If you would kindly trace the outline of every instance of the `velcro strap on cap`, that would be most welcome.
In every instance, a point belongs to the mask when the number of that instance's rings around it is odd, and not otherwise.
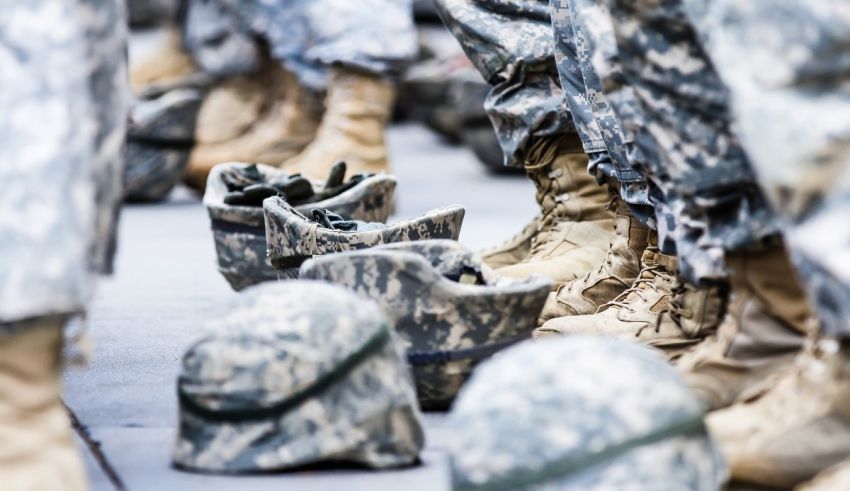
[[[287,398],[271,406],[249,409],[212,409],[199,405],[178,386],[178,397],[180,409],[208,421],[224,423],[247,423],[276,418],[282,416],[306,401],[319,395],[344,378],[362,363],[379,351],[388,343],[391,338],[388,326],[384,325],[374,334],[357,350],[350,354],[329,371],[319,377],[311,384]]]
[[[612,461],[634,449],[663,441],[670,438],[694,434],[705,431],[704,414],[699,414],[689,418],[660,428],[644,435],[630,439],[605,449],[576,457],[566,457],[546,464],[539,468],[519,471],[515,474],[499,478],[480,484],[466,482],[460,483],[453,487],[454,491],[509,491],[557,479],[564,479],[584,471],[593,466]]]
[[[422,352],[408,352],[407,357],[408,364],[415,367],[444,364],[457,361],[470,360],[480,360],[489,357],[498,352],[528,338],[528,334],[520,337],[506,341],[468,348],[453,350]]]

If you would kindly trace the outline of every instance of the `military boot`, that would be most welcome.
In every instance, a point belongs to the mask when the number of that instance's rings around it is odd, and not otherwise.
[[[799,486],[794,488],[795,491],[830,491],[850,489],[850,457],[842,462],[831,467],[817,474],[814,479]]]
[[[651,231],[631,214],[628,208],[619,198],[615,198],[616,214],[616,232],[611,241],[607,254],[599,267],[580,278],[561,286],[557,291],[550,294],[540,316],[540,323],[559,317],[575,315],[587,315],[596,313],[600,307],[615,299],[636,280],[641,269],[641,257],[647,246]],[[657,238],[653,242],[657,247]]]
[[[637,278],[630,287],[613,300],[602,306],[597,314],[566,316],[549,320],[534,332],[536,337],[552,335],[598,335],[638,341],[665,351],[669,357],[674,358],[700,340],[686,334],[674,317],[664,314],[670,310],[674,291],[676,284],[677,261],[675,257],[662,254],[654,247],[647,247],[641,260],[642,268]]]
[[[327,96],[325,101],[326,109],[315,139],[300,154],[283,162],[281,167],[289,172],[299,172],[311,179],[320,179],[327,175],[333,165],[340,160],[347,162],[352,173],[367,172],[371,173],[390,172],[385,137],[385,127],[391,115],[396,91],[394,84],[384,79],[340,68],[333,68],[330,75]]]
[[[580,140],[574,135],[541,138],[530,147],[524,166],[527,174],[537,187],[536,198],[542,212],[537,231],[533,236],[528,254],[518,263],[502,267],[497,270],[500,275],[518,278],[523,278],[533,274],[549,277],[557,286],[584,275],[602,262],[606,254],[613,229],[613,214],[609,209],[609,196],[607,188],[599,185],[587,171],[588,160],[582,149]]]
[[[132,63],[129,71],[131,87],[136,94],[154,85],[173,83],[198,71],[196,65],[182,47],[180,36],[175,27],[170,27],[165,42],[154,53],[137,62]]]
[[[495,269],[519,263],[527,257],[530,252],[533,239],[542,225],[543,214],[539,214],[518,233],[501,244],[481,251],[479,254],[483,261],[490,267]]]
[[[737,401],[753,399],[773,384],[772,379],[792,362],[803,346],[807,333],[811,328],[812,312],[783,246],[771,246],[766,250],[734,253],[727,256],[727,263],[731,270],[731,291],[727,315],[716,333],[679,360],[678,365],[688,383],[711,410],[725,407]]]
[[[850,457],[850,342],[827,339],[816,343],[810,343],[791,366],[787,367],[763,396],[751,402],[742,402],[710,415],[706,422],[711,434],[719,444],[730,469],[733,479],[763,485],[787,488],[813,477],[819,472]]]
[[[224,82],[210,92],[201,107],[196,134],[196,145],[192,152],[185,179],[190,186],[200,192],[204,191],[207,176],[212,167],[223,162],[255,162],[275,164],[302,151],[315,136],[322,113],[322,104],[319,95],[300,85],[294,75],[275,67],[266,73],[250,77],[241,77]]]

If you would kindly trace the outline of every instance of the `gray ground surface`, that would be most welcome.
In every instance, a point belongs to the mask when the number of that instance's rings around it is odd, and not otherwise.
[[[223,303],[235,295],[217,272],[207,216],[198,199],[179,188],[167,204],[128,207],[123,211],[116,276],[101,282],[87,322],[95,348],[87,369],[69,371],[66,377],[66,402],[129,490],[348,490],[370,490],[441,491],[448,488],[445,457],[440,448],[448,436],[441,430],[442,414],[426,416],[427,447],[421,467],[395,472],[342,471],[287,474],[267,477],[229,478],[182,473],[170,469],[169,457],[176,419],[175,379],[183,350],[201,334],[204,320],[219,312]],[[521,178],[489,175],[466,149],[442,145],[434,135],[417,126],[393,127],[389,141],[400,182],[397,219],[456,202],[468,208],[461,241],[475,248],[496,244],[520,229],[535,213],[531,183]],[[93,490],[115,489],[90,452],[85,451]]]

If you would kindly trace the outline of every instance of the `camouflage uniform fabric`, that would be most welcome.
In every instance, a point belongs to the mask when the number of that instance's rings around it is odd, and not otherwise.
[[[230,205],[224,202],[228,189],[223,177],[230,169],[245,169],[250,164],[226,163],[214,167],[208,180],[204,200],[211,222],[216,249],[219,270],[233,288],[237,291],[258,283],[288,277],[282,272],[275,269],[267,259],[266,231],[262,207]],[[385,222],[391,213],[397,181],[394,177],[386,175],[374,175],[361,181],[353,187],[330,198],[295,207],[300,213],[308,214],[312,208],[328,209],[345,217],[357,220]],[[285,172],[273,167],[257,164],[257,168],[266,181],[270,181],[287,176]],[[314,184],[314,188],[321,188],[321,184]]]
[[[259,36],[268,43],[272,57],[282,62],[286,69],[296,74],[301,83],[315,90],[324,89],[328,66],[339,66],[380,76],[398,77],[417,55],[418,47],[412,13],[412,0],[363,0],[355,2],[344,0],[216,0],[223,11],[237,20],[239,28]]]
[[[477,364],[494,353],[530,336],[552,284],[548,279],[537,277],[520,280],[499,277],[475,254],[456,242],[447,240],[428,240],[384,245],[365,250],[327,255],[310,260],[301,267],[300,278],[320,280],[342,285],[378,303],[389,318],[402,340],[416,382],[418,398],[423,409],[446,409]]]
[[[502,0],[435,0],[440,17],[460,43],[469,58],[492,88],[484,105],[498,136],[508,165],[517,166],[522,165],[524,154],[529,148],[531,139],[576,132],[571,115],[565,110],[564,97],[555,63],[551,24],[547,0],[506,1]]]
[[[734,113],[742,143],[751,157],[758,179],[768,198],[781,217],[793,260],[808,291],[827,333],[843,337],[850,335],[850,263],[848,257],[850,238],[847,222],[850,212],[850,79],[847,68],[850,64],[850,4],[825,0],[721,0],[707,10],[692,9],[695,23],[704,35],[708,52],[724,81],[731,90]]]
[[[724,262],[725,252],[754,247],[778,233],[776,221],[757,184],[747,156],[732,128],[729,93],[715,71],[687,14],[686,0],[607,0],[610,7],[625,80],[633,87],[645,119],[642,131],[636,135],[636,143],[648,158],[658,160],[667,170],[664,193],[672,198],[670,203],[672,214],[678,218],[675,234],[681,275],[692,283],[726,279],[727,273]]]
[[[638,205],[650,204],[644,176],[632,168],[624,152],[623,133],[618,120],[606,102],[601,86],[597,87],[583,77],[582,63],[589,62],[586,42],[576,46],[566,3],[551,2],[552,15],[550,19],[548,0],[528,0],[507,5],[499,1],[480,2],[447,0],[438,2],[443,18],[482,74],[493,85],[485,107],[496,129],[509,165],[521,163],[531,137],[577,132],[590,159],[590,172],[598,176],[615,178],[623,184],[622,195],[627,202]],[[530,73],[511,73],[520,62],[524,65],[532,63],[541,67]],[[514,32],[518,25],[523,27],[526,36],[518,37]],[[570,113],[565,113],[565,101]],[[509,29],[512,37],[505,37]],[[546,74],[546,80],[538,71]]]
[[[463,207],[455,205],[429,211],[418,217],[400,221],[390,225],[370,223],[364,230],[345,231],[329,228],[303,215],[279,197],[272,197],[263,202],[266,231],[266,240],[268,255],[272,265],[293,276],[304,261],[314,256],[367,248],[388,243],[413,241],[431,239],[458,239],[465,212]]]
[[[403,352],[379,307],[340,287],[317,282],[299,281],[260,285],[239,296],[226,315],[208,324],[210,333],[187,350],[178,381],[180,421],[172,460],[183,469],[227,473],[275,471],[321,462],[346,462],[381,468],[409,465],[416,461],[424,442],[413,384],[403,360]]]
[[[720,491],[727,476],[722,457],[704,429],[702,407],[678,375],[659,355],[633,343],[595,338],[576,337],[524,343],[499,354],[481,366],[460,393],[446,424],[452,435],[448,448],[452,460],[453,490],[592,491],[629,490],[676,491]]]
[[[8,332],[16,321],[34,317],[80,313],[92,294],[93,274],[110,272],[115,242],[115,225],[122,196],[123,158],[127,105],[125,45],[126,35],[124,4],[116,0],[70,1],[12,0],[4,4],[0,22],[0,87],[0,179],[6,187],[0,198],[0,298],[0,335]]]

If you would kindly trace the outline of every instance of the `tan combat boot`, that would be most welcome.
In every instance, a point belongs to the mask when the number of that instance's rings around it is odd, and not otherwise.
[[[197,72],[197,67],[191,58],[183,49],[179,34],[174,26],[168,29],[167,37],[158,50],[141,60],[131,60],[130,75],[131,88],[137,93],[153,85],[165,85],[173,83],[187,76]]]
[[[551,319],[566,316],[594,314],[602,306],[615,299],[636,280],[641,269],[641,258],[646,248],[651,230],[632,216],[627,206],[618,198],[614,198],[617,212],[615,222],[616,231],[602,264],[595,270],[578,279],[561,286],[557,291],[550,294],[543,308],[540,318],[541,324]]]
[[[324,180],[336,162],[346,161],[350,174],[365,172],[376,173],[390,171],[385,136],[385,127],[391,115],[396,92],[394,84],[388,80],[340,68],[333,68],[329,77],[328,93],[325,101],[326,109],[315,139],[300,154],[282,163],[281,168],[288,171],[302,173],[305,177],[320,180]]]
[[[0,477],[0,490],[53,490],[82,491],[88,489],[83,463],[66,410],[61,401],[62,369],[61,357],[63,320],[52,318],[46,318],[22,323],[21,331],[0,337]]]
[[[792,365],[787,367],[763,396],[751,402],[742,402],[711,414],[707,419],[708,430],[720,446],[734,480],[786,489],[813,477],[821,471],[850,458],[850,344],[832,339],[811,343]]]
[[[494,269],[516,264],[524,260],[530,252],[533,239],[542,226],[543,215],[539,214],[518,233],[501,244],[479,252],[481,259],[489,266]]]
[[[321,116],[322,108],[320,97],[297,82],[294,75],[275,66],[259,74],[248,77],[237,77],[221,83],[209,92],[205,98],[200,111],[196,131],[196,144],[192,151],[184,179],[189,186],[200,192],[204,192],[207,176],[214,165],[230,161],[257,163],[276,164],[299,153],[315,138]]]
[[[524,278],[534,274],[550,277],[556,286],[583,276],[601,263],[605,256],[613,230],[613,213],[607,208],[610,201],[607,187],[599,185],[587,171],[587,158],[581,149],[580,140],[574,134],[540,139],[532,145],[524,164],[527,175],[535,183],[537,190],[536,197],[542,212],[542,218],[532,241],[528,255],[521,262],[496,269],[500,275],[518,278]]]
[[[731,271],[731,290],[728,314],[716,333],[680,359],[677,365],[688,383],[711,410],[725,407],[737,401],[755,398],[772,384],[772,377],[789,365],[802,348],[813,317],[808,303],[783,246],[774,246],[762,251],[734,253],[726,257]]]
[[[814,479],[799,486],[794,488],[794,491],[825,491],[850,490],[850,457],[842,462],[831,467],[817,474]]]
[[[567,316],[549,320],[534,332],[535,337],[554,335],[597,335],[637,341],[664,350],[669,358],[675,358],[700,339],[687,334],[675,317],[664,314],[670,311],[677,282],[676,277],[677,261],[675,257],[662,254],[653,246],[646,249],[641,260],[643,266],[637,278],[631,286],[616,298],[605,305],[596,314]]]

